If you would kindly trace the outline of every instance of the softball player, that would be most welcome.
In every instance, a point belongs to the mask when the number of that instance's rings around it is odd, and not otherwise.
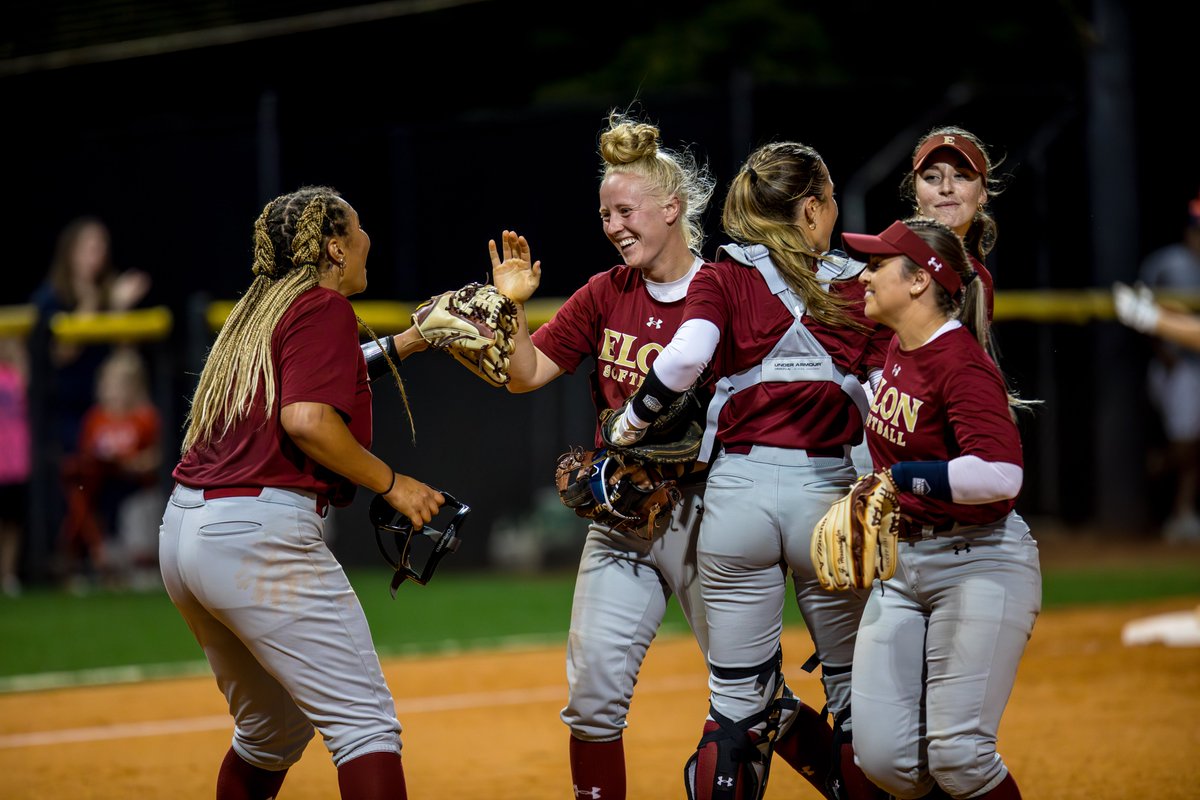
[[[700,221],[715,182],[688,154],[662,148],[657,128],[614,113],[599,140],[604,169],[599,191],[600,214],[606,235],[621,255],[623,264],[593,276],[530,338],[522,309],[519,341],[510,363],[510,392],[530,391],[579,366],[590,357],[595,362],[592,380],[597,416],[604,408],[620,408],[645,380],[650,365],[679,326],[690,285],[708,268],[698,254],[704,237]],[[568,701],[560,716],[570,730],[570,760],[575,796],[611,800],[625,797],[626,778],[622,736],[638,673],[673,593],[677,598],[703,653],[708,652],[707,626],[696,573],[695,538],[703,510],[703,473],[694,473],[683,480],[683,499],[662,529],[629,536],[595,524],[590,524],[576,580],[567,653]],[[533,294],[540,276],[540,264],[529,264],[527,243],[514,233],[504,232],[504,262],[491,244],[495,285],[521,305]],[[809,719],[822,722],[814,710],[807,709]]]
[[[867,440],[876,469],[887,466],[899,491],[904,522],[896,575],[873,587],[854,650],[852,690],[857,761],[870,779],[898,798],[1020,798],[1015,780],[996,750],[997,729],[1041,604],[1041,579],[1037,545],[1024,521],[1013,509],[1024,476],[1021,442],[1009,408],[1028,404],[1011,397],[989,347],[985,292],[958,236],[947,226],[925,218],[896,223],[878,236],[844,234],[847,250],[870,261],[860,278],[865,290],[867,315],[896,331],[867,420]]]
[[[503,236],[503,263],[491,242],[494,284],[519,305],[520,328],[510,363],[510,392],[532,391],[593,358],[592,383],[597,415],[605,408],[619,408],[643,381],[649,364],[678,327],[689,284],[705,264],[698,254],[704,236],[700,220],[713,191],[714,180],[686,154],[661,147],[657,128],[613,113],[600,139],[603,172],[599,191],[600,215],[606,234],[625,263],[593,276],[563,304],[550,321],[530,335],[523,307],[540,280],[540,262],[530,265],[526,240],[507,230]],[[626,780],[622,735],[640,666],[663,618],[670,595],[675,594],[703,652],[707,645],[706,627],[695,581],[694,534],[703,508],[703,475],[693,473],[683,487],[683,498],[662,530],[625,534],[593,522],[589,526],[576,580],[567,651],[568,701],[560,716],[570,730],[569,755],[575,797],[624,799]]]
[[[982,263],[996,242],[997,225],[985,206],[990,198],[1001,191],[1000,182],[983,141],[973,133],[957,126],[943,126],[931,130],[919,139],[913,153],[912,170],[905,174],[900,187],[901,196],[912,202],[915,214],[943,222],[962,238],[973,269],[980,279],[985,292],[988,320],[992,319],[994,308],[993,276]]]
[[[366,263],[370,242],[355,210],[331,188],[308,187],[269,202],[255,224],[254,281],[229,316],[209,354],[193,399],[174,488],[160,528],[160,566],[167,591],[204,651],[235,722],[234,737],[217,776],[217,800],[264,800],[275,796],[287,773],[318,729],[337,768],[341,797],[361,800],[406,798],[399,724],[361,606],[340,565],[321,538],[328,505],[349,505],[358,484],[380,493],[419,528],[436,514],[445,497],[431,487],[396,472],[369,451],[372,423],[368,365],[359,344],[357,319],[347,298],[366,288]]]
[[[812,737],[796,729],[790,715],[791,693],[784,684],[780,643],[788,567],[793,574],[798,604],[815,645],[834,728],[828,738],[828,765],[815,782],[831,797],[867,798],[880,794],[855,768],[850,740],[850,667],[856,631],[868,593],[836,593],[820,589],[809,555],[813,526],[857,476],[849,451],[862,438],[868,400],[862,383],[877,376],[891,332],[862,315],[862,288],[854,278],[863,265],[844,259],[824,259],[838,215],[832,179],[820,155],[806,144],[786,142],[764,145],[751,154],[732,183],[723,212],[723,228],[736,242],[718,250],[719,262],[695,278],[680,330],[662,353],[632,403],[610,430],[617,443],[634,442],[643,428],[710,363],[719,380],[706,427],[706,447],[716,456],[709,470],[705,512],[697,549],[703,601],[708,619],[711,706],[699,747],[685,771],[689,798],[759,797],[765,787],[772,749],[803,773],[794,756]]]

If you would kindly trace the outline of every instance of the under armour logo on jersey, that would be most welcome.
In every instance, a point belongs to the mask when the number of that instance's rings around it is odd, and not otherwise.
[[[928,261],[927,264],[932,267],[935,272],[939,272],[943,266],[936,258],[931,256]]]
[[[650,316],[646,324],[646,327],[652,327],[656,329],[661,329],[662,323],[663,325],[663,320]]]
[[[953,546],[955,556],[956,555],[960,554],[960,547],[962,552],[971,553],[971,548],[969,543],[965,542],[961,544],[957,543]]]
[[[898,364],[893,366],[892,373],[894,377],[899,375],[902,367]]]
[[[577,785],[573,785],[574,793],[576,797],[590,798],[592,800],[600,800],[601,796],[601,787],[591,787],[591,789],[579,789]]]
[[[716,784],[718,787],[731,788],[734,783],[733,777],[727,776],[716,776]]]

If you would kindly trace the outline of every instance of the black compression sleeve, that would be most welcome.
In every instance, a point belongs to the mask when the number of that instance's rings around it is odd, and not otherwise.
[[[381,337],[379,346],[373,341],[367,341],[360,346],[367,365],[368,379],[372,382],[381,376],[390,374],[390,370],[385,353],[395,364],[399,365],[393,336],[389,335]]]
[[[635,395],[631,403],[631,408],[639,419],[648,423],[653,423],[683,393],[669,388],[663,384],[651,367],[644,382]]]

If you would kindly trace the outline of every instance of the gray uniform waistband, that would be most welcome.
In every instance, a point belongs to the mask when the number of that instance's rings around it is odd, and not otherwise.
[[[329,502],[323,497],[312,492],[290,488],[265,487],[259,488],[228,488],[198,489],[177,483],[171,495],[174,504],[184,507],[197,507],[207,503],[227,499],[239,499],[252,498],[260,502],[281,504],[314,511],[324,517]]]
[[[850,447],[844,446],[842,455],[836,455],[832,452],[810,451],[803,449],[778,447],[762,445],[753,445],[748,448],[736,447],[721,450],[723,455],[741,456],[754,461],[782,466],[806,466],[816,462],[845,461],[850,458]]]

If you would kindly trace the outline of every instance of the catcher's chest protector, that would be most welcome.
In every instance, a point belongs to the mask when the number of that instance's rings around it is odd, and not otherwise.
[[[709,404],[704,437],[698,458],[703,461],[710,461],[715,447],[717,424],[721,410],[731,395],[762,382],[829,381],[835,383],[850,396],[865,421],[869,412],[869,402],[864,388],[856,377],[842,372],[822,345],[801,321],[807,307],[783,280],[765,248],[760,245],[743,248],[733,245],[727,245],[721,250],[738,262],[753,266],[763,275],[768,287],[793,316],[793,323],[760,364],[717,381],[715,394]],[[824,279],[842,276],[847,270],[834,271],[832,267],[825,271],[826,262],[822,261],[818,275]],[[861,270],[862,262],[853,262]]]

